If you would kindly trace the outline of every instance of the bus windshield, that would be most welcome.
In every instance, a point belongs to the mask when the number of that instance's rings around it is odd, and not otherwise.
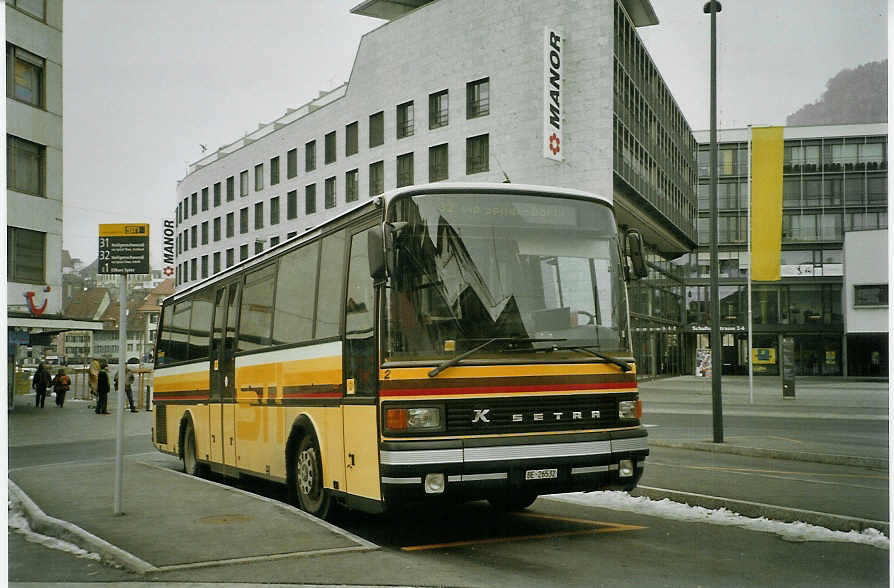
[[[544,360],[595,358],[585,350],[629,356],[626,291],[620,267],[616,229],[611,208],[596,201],[518,194],[421,194],[393,201],[389,213],[393,233],[394,264],[385,304],[386,321],[385,351],[386,361],[443,360],[474,350],[473,358]]]

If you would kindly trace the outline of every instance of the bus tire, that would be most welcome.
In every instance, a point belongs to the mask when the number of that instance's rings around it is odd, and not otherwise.
[[[204,472],[204,468],[197,458],[196,451],[195,430],[191,419],[187,419],[184,424],[181,446],[181,456],[184,472],[192,476],[201,477]]]
[[[505,512],[519,511],[524,510],[534,503],[538,496],[537,494],[527,493],[522,492],[517,494],[511,494],[489,497],[488,501],[493,509]]]
[[[330,514],[331,498],[327,490],[323,485],[322,467],[319,447],[313,434],[305,433],[301,438],[296,451],[293,454],[293,461],[291,468],[294,473],[291,477],[293,481],[290,485],[289,492],[290,498],[295,495],[298,504],[303,510],[319,518],[324,519]]]

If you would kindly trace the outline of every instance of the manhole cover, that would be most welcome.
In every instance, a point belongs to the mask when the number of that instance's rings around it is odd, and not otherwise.
[[[196,521],[201,524],[218,525],[223,525],[235,523],[244,523],[253,520],[253,517],[240,514],[224,514],[220,515],[214,515],[200,518]]]

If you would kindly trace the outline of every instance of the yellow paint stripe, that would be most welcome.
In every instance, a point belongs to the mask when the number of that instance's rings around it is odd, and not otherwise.
[[[467,540],[425,545],[421,545],[402,547],[401,551],[419,551],[479,545],[506,543],[516,541],[521,541],[593,534],[598,534],[639,530],[648,528],[643,526],[621,524],[534,513],[516,513],[520,516],[597,526],[597,528],[572,531],[563,531],[548,533],[506,537]]]
[[[449,378],[443,379],[468,378],[486,378],[531,376],[614,374],[619,373],[619,368],[613,364],[589,363],[587,364],[544,364],[469,366],[455,366],[450,369]],[[427,367],[390,368],[380,370],[380,379],[397,381],[418,379],[436,382],[439,378],[429,378],[428,373],[431,369],[431,365]],[[626,375],[636,375],[635,369]]]
[[[154,382],[154,387],[157,392],[167,392],[189,390],[207,389],[209,384],[209,375],[207,370],[201,372],[177,375],[175,376],[156,376]]]

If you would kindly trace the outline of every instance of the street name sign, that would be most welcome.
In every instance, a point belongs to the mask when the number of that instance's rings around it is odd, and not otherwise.
[[[123,224],[99,224],[99,241],[97,274],[148,274],[150,270],[149,265],[149,224],[127,223]]]

